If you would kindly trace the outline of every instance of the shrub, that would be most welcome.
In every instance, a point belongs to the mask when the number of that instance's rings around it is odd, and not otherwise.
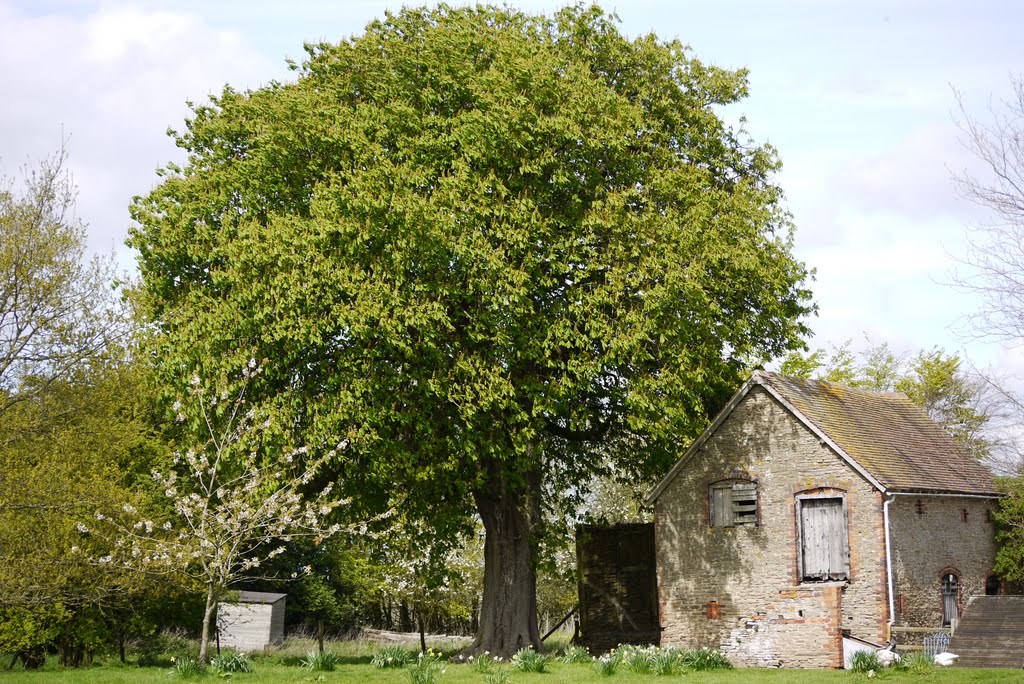
[[[302,665],[315,672],[335,671],[334,670],[339,660],[337,655],[331,651],[310,651],[302,661]]]
[[[165,667],[172,666],[178,658],[193,656],[199,652],[198,641],[189,637],[183,630],[165,629],[139,641],[133,650],[138,656],[138,665],[143,666],[152,666]]]
[[[253,665],[251,659],[245,654],[234,651],[225,651],[212,658],[210,664],[214,671],[218,674],[243,673],[249,673],[253,671]]]
[[[680,658],[681,664],[687,669],[694,671],[707,671],[721,669],[732,669],[732,664],[724,655],[717,651],[705,648],[682,651]]]
[[[882,669],[882,665],[876,653],[871,651],[857,651],[851,658],[851,665],[850,669],[852,672],[863,673],[877,671]]]
[[[172,657],[173,666],[171,671],[175,676],[186,679],[195,678],[205,675],[206,671],[205,666],[197,659],[186,656],[184,657]]]
[[[372,665],[377,668],[402,668],[414,661],[414,653],[405,647],[396,645],[384,647],[374,655],[371,661]]]
[[[529,672],[542,673],[546,671],[549,659],[546,655],[538,652],[529,647],[522,649],[513,656],[512,660],[514,664],[520,671]]]
[[[578,645],[574,645],[570,644],[563,649],[561,656],[562,662],[569,664],[583,663],[591,661],[591,656],[586,648]]]

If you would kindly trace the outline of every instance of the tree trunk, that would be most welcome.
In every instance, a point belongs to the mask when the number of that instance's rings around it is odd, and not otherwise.
[[[399,606],[399,630],[404,633],[412,632],[412,625],[408,603],[404,599]]]
[[[218,596],[217,588],[212,583],[208,589],[203,621],[200,647],[199,660],[204,665],[208,663],[208,657],[211,628],[211,624],[215,615]]]
[[[417,617],[419,636],[420,644],[422,653],[426,653],[427,649],[425,638],[425,629],[423,612],[421,606],[417,605],[415,607]]]
[[[321,618],[317,620],[318,651],[320,653],[324,653],[324,633],[325,631],[324,620]]]
[[[528,473],[519,487],[512,487],[498,462],[490,465],[489,480],[483,489],[473,493],[485,529],[484,582],[479,624],[476,638],[466,654],[477,654],[487,651],[493,656],[506,658],[527,647],[543,650],[537,623],[535,550],[533,534],[540,517],[540,476],[537,472]]]

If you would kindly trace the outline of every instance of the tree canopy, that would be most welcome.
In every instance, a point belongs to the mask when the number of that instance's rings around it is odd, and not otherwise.
[[[798,346],[809,307],[808,272],[791,254],[791,227],[772,176],[779,166],[775,151],[722,122],[718,111],[747,95],[746,73],[703,64],[681,44],[648,35],[629,40],[600,8],[575,6],[544,18],[497,7],[439,8],[393,13],[340,43],[311,45],[293,80],[242,93],[229,88],[194,110],[183,132],[173,134],[189,161],[164,169],[159,186],[134,202],[130,245],[140,250],[140,301],[156,332],[153,350],[170,388],[184,386],[183,368],[209,378],[233,377],[252,356],[268,361],[248,396],[264,410],[273,410],[310,446],[350,441],[335,470],[343,490],[358,493],[352,509],[397,505],[408,517],[429,520],[439,541],[470,529],[474,512],[486,527],[484,594],[478,648],[504,655],[539,641],[534,613],[534,553],[546,501],[571,494],[607,456],[607,444],[622,444],[613,456],[624,470],[661,472],[739,383],[747,358],[774,358]]]

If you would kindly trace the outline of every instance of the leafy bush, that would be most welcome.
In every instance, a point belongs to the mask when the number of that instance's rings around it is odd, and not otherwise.
[[[338,656],[331,651],[310,651],[302,661],[302,665],[315,672],[321,672],[334,671],[339,661]]]
[[[171,671],[175,676],[188,679],[195,678],[205,675],[206,669],[204,665],[197,659],[186,656],[184,657],[172,657],[173,666]]]
[[[198,642],[190,637],[182,630],[171,629],[158,631],[151,636],[139,641],[133,650],[138,656],[138,665],[143,666],[157,666],[161,667],[172,666],[178,658],[189,657],[199,652]]]
[[[707,671],[721,669],[730,669],[733,667],[731,663],[724,655],[717,651],[705,648],[682,651],[679,657],[682,666],[693,671]]]
[[[513,656],[512,661],[515,666],[521,671],[528,672],[542,673],[546,671],[549,660],[547,656],[528,647],[522,649]]]
[[[406,648],[398,645],[391,645],[383,648],[372,657],[371,664],[377,668],[402,668],[414,661],[414,653]]]
[[[253,671],[253,665],[251,659],[245,654],[235,651],[225,651],[212,658],[210,664],[214,671],[218,674],[243,673],[249,673]]]
[[[441,654],[428,648],[426,652],[421,652],[418,656],[417,660],[408,670],[409,676],[412,684],[435,684],[440,675],[445,671],[441,666],[439,662]]]
[[[602,676],[609,676],[614,675],[620,663],[618,655],[613,650],[594,658],[593,665],[595,672]]]
[[[569,664],[583,663],[591,661],[591,656],[586,648],[578,645],[570,644],[565,647],[562,651],[561,658],[562,662]]]
[[[882,665],[876,653],[869,651],[857,651],[851,658],[851,665],[850,669],[852,672],[865,673],[882,669]]]

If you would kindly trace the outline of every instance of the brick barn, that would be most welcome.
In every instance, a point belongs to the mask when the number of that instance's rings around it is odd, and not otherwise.
[[[842,668],[844,646],[859,640],[880,644],[919,628],[938,629],[957,620],[968,596],[998,591],[992,572],[995,550],[991,512],[997,498],[992,475],[902,394],[871,392],[757,371],[651,493],[647,503],[655,505],[655,541],[661,645],[720,648],[738,666]]]

